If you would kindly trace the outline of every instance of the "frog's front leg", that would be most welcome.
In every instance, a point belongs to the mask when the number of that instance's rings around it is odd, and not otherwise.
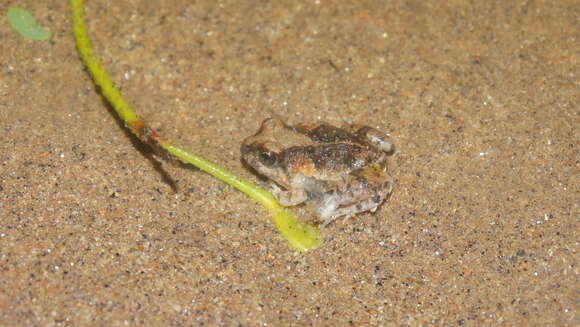
[[[294,206],[304,202],[308,199],[307,192],[303,189],[297,189],[283,190],[277,185],[273,185],[272,192],[276,198],[277,198],[281,205],[286,207],[290,206]]]

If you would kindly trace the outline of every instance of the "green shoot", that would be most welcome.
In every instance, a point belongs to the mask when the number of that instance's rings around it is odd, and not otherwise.
[[[276,227],[281,234],[291,245],[295,249],[302,252],[317,248],[320,244],[321,236],[317,227],[299,221],[288,210],[281,206],[271,194],[265,190],[246,180],[236,177],[235,175],[198,155],[186,151],[163,139],[141,119],[115,86],[110,76],[94,52],[87,30],[84,15],[83,0],[70,0],[75,39],[80,56],[91,75],[96,85],[100,87],[102,93],[126,125],[140,140],[158,150],[164,151],[184,162],[190,164],[232,186],[259,202],[272,213]]]

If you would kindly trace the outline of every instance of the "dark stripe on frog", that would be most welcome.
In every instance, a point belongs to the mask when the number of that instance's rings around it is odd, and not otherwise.
[[[314,141],[320,143],[356,143],[361,141],[356,136],[342,129],[326,124],[321,124],[315,128],[310,130],[303,128],[297,127],[297,130],[311,138]]]
[[[297,158],[301,157],[312,162],[317,170],[340,171],[350,171],[362,168],[370,162],[376,160],[376,154],[368,151],[357,144],[341,143],[336,144],[332,144],[313,146],[300,146],[292,147],[286,150],[281,154],[282,160],[286,166],[290,162],[296,162]]]

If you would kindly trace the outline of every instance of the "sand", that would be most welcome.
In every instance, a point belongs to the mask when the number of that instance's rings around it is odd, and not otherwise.
[[[10,5],[25,7],[55,34],[50,41],[29,41],[14,32],[3,18],[0,32],[0,325],[7,326],[568,326],[580,324],[578,271],[579,189],[579,53],[578,1],[546,1],[207,1],[90,0],[86,5],[89,29],[97,52],[129,101],[160,134],[254,182],[262,182],[240,163],[240,140],[256,131],[262,120],[275,114],[291,124],[318,121],[363,123],[389,133],[398,148],[388,165],[397,185],[391,199],[374,214],[368,213],[324,227],[323,247],[305,255],[294,252],[276,231],[266,210],[240,192],[195,169],[172,164],[155,157],[124,130],[90,80],[75,51],[66,1],[2,1],[2,17]]]

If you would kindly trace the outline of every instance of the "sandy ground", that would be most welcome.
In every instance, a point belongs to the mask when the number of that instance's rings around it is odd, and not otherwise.
[[[92,84],[75,51],[66,1],[58,0],[0,2],[0,275],[0,326],[426,326],[435,325],[458,326],[570,326],[580,324],[578,248],[579,232],[579,106],[579,4],[577,0],[499,1],[256,1],[120,1],[90,0],[86,6],[90,32],[101,57],[127,98],[162,135],[252,181],[260,181],[240,163],[239,140],[254,133],[263,119],[276,114],[291,123],[319,121],[367,123],[392,135],[398,149],[389,164],[397,185],[391,200],[374,213],[325,227],[323,247],[304,256],[293,251],[275,229],[265,210],[243,194],[203,173],[157,160],[124,131]],[[10,5],[24,6],[55,33],[50,41],[27,41],[8,27],[4,14]]]

